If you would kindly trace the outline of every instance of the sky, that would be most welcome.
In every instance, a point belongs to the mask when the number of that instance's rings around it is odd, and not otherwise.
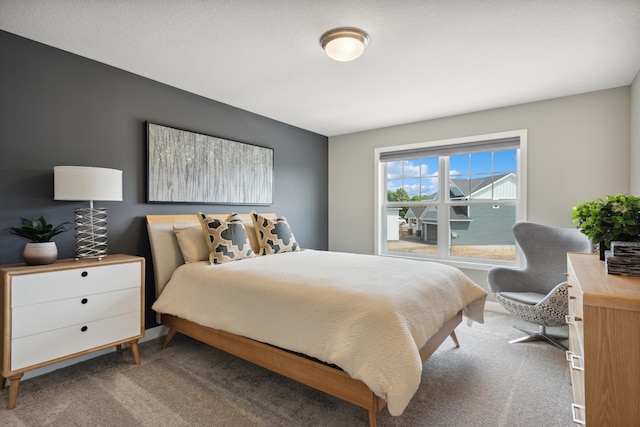
[[[387,163],[387,189],[394,191],[402,186],[411,197],[423,194],[429,195],[437,191],[439,171],[437,156],[426,158],[392,162]],[[511,172],[516,173],[516,149],[455,155],[450,156],[450,177],[460,179],[471,179]]]

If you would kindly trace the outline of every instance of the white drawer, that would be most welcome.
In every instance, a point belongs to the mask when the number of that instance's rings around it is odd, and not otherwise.
[[[140,311],[141,304],[140,287],[78,297],[39,304],[17,307],[12,310],[12,339],[66,327],[86,322],[117,316],[127,313]]]
[[[119,264],[62,270],[33,274],[16,275],[12,277],[11,287],[12,297],[12,307],[17,307],[97,293],[140,286],[141,274],[141,262],[132,262]]]
[[[11,369],[16,370],[52,360],[116,342],[141,335],[141,315],[139,311],[114,317],[72,326],[43,333],[19,338],[12,340],[11,355]],[[87,328],[83,331],[83,327]]]

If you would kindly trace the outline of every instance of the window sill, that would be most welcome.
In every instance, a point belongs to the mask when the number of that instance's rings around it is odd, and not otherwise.
[[[486,260],[475,262],[476,261],[459,260],[449,259],[429,258],[398,254],[378,254],[381,256],[395,258],[400,258],[428,262],[434,262],[455,267],[461,269],[483,271],[487,271],[492,268],[498,266],[505,266],[514,268],[518,268],[519,266],[517,262],[495,260],[495,262],[493,262]]]

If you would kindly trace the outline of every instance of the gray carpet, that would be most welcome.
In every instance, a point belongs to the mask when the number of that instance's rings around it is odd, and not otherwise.
[[[109,354],[21,382],[17,408],[11,411],[6,410],[7,390],[1,391],[0,425],[5,426],[359,426],[365,425],[364,410],[299,384],[178,334],[167,349],[161,351],[159,339],[141,344],[141,366],[133,365],[130,351]],[[512,325],[526,326],[509,315],[487,312],[485,325],[459,325],[457,332],[461,346],[457,350],[449,339],[425,364],[421,386],[402,416],[391,417],[385,407],[377,416],[378,426],[571,426],[571,389],[568,365],[561,350],[541,342],[509,345],[506,341],[522,335]]]

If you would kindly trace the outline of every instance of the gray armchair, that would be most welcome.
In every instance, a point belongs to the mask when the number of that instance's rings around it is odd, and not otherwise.
[[[526,267],[521,269],[504,267],[492,267],[488,273],[488,284],[496,299],[506,310],[528,322],[539,325],[538,333],[516,328],[528,334],[527,336],[510,341],[510,343],[544,340],[562,349],[566,349],[559,339],[546,333],[546,327],[562,326],[566,324],[565,317],[567,313],[568,291],[565,274],[567,270],[567,252],[592,252],[592,244],[578,229],[554,227],[527,222],[515,223],[512,229],[516,241],[524,253],[526,260]]]

